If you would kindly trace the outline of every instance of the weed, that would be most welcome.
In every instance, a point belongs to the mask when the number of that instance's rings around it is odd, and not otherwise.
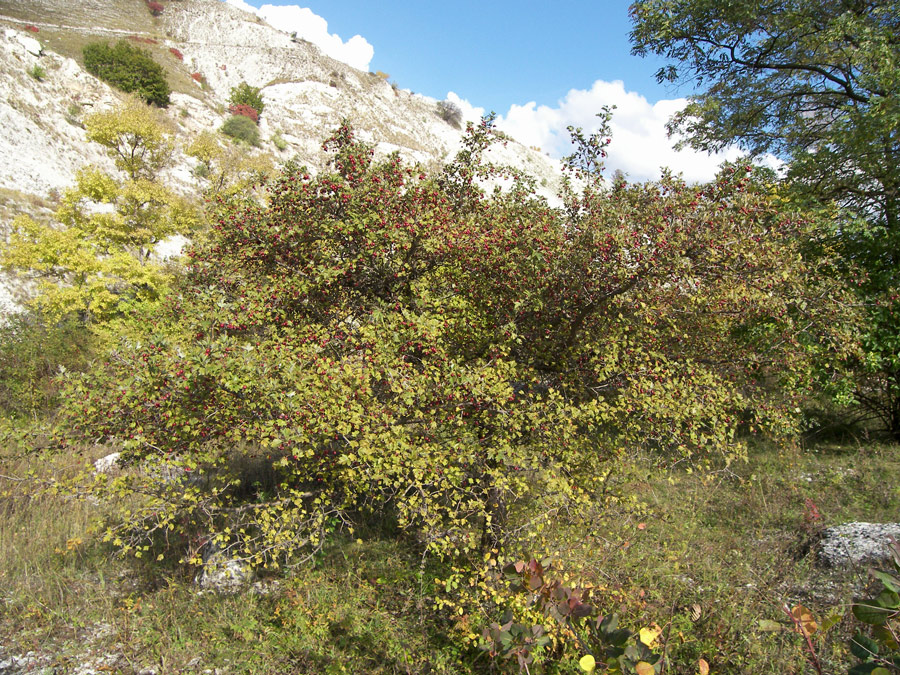
[[[284,151],[288,147],[288,143],[282,136],[282,131],[277,131],[270,139],[279,151]]]
[[[38,81],[43,81],[46,76],[46,70],[42,66],[38,64],[34,64],[27,72],[29,76]]]

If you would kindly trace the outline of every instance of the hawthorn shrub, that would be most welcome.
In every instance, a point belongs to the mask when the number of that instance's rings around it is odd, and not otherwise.
[[[226,120],[221,129],[222,133],[231,137],[239,141],[247,143],[253,146],[259,146],[260,138],[259,130],[255,121],[246,115],[234,114]]]
[[[243,106],[249,107],[256,111],[257,115],[257,119],[262,113],[265,106],[260,92],[260,88],[250,86],[247,82],[242,82],[237,86],[232,88],[229,97],[229,102],[232,107]]]
[[[444,561],[440,598],[476,632],[505,608],[528,614],[527,602],[510,591],[499,570],[523,554],[578,544],[560,540],[562,528],[590,519],[604,506],[603,482],[624,454],[642,446],[665,460],[741,454],[738,424],[778,434],[792,430],[806,372],[820,359],[840,357],[853,348],[841,327],[847,325],[845,291],[825,273],[827,259],[805,260],[799,244],[821,225],[800,213],[787,213],[765,184],[743,168],[731,168],[710,185],[690,186],[669,176],[659,182],[607,191],[590,184],[583,192],[568,191],[565,209],[550,208],[527,179],[513,175],[512,189],[487,195],[479,185],[498,171],[481,159],[494,134],[488,121],[468,129],[459,157],[435,176],[402,164],[396,155],[378,163],[345,123],[324,144],[332,154],[331,169],[316,176],[290,163],[262,201],[239,196],[221,203],[211,232],[194,246],[183,285],[167,304],[168,314],[139,342],[122,343],[108,363],[68,381],[57,446],[63,449],[97,437],[121,446],[124,473],[114,481],[92,475],[78,488],[109,496],[124,507],[105,535],[126,554],[164,556],[177,546],[183,562],[201,564],[201,544],[208,542],[258,566],[279,567],[313,556],[336,528],[352,529],[360,514],[378,514],[407,531],[424,553]],[[241,467],[264,467],[268,480],[254,484]]]
[[[153,60],[152,56],[146,51],[121,40],[114,45],[103,43],[90,43],[83,48],[83,54],[86,71],[127,93],[134,93],[148,103],[161,107],[168,107],[170,90],[163,68]]]

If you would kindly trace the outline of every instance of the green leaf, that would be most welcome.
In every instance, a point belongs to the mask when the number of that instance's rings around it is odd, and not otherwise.
[[[877,643],[869,637],[858,632],[850,641],[850,649],[852,654],[861,660],[866,661],[873,656],[879,654],[879,647]]]
[[[857,603],[852,606],[852,611],[855,617],[862,622],[871,625],[882,625],[892,615],[892,611],[876,605],[865,603]]]
[[[872,675],[880,667],[875,663],[862,663],[853,667],[848,671],[848,675]],[[879,673],[875,675],[884,675]]]
[[[900,593],[900,580],[888,573],[878,570],[873,570],[871,573],[883,583],[886,588],[896,593]]]
[[[885,589],[875,598],[875,603],[880,607],[887,609],[895,609],[900,608],[900,595],[894,591],[889,589]]]

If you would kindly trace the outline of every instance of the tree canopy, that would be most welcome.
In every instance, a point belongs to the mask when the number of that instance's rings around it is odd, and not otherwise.
[[[771,152],[786,162],[785,194],[825,209],[832,224],[829,238],[809,243],[814,247],[832,247],[841,253],[843,272],[857,289],[859,301],[870,309],[863,341],[867,351],[857,364],[854,398],[886,426],[895,439],[900,439],[900,282],[898,271],[900,245],[900,2],[892,1],[832,0],[816,3],[770,0],[729,3],[712,0],[639,0],[631,6],[633,53],[662,55],[669,63],[656,73],[660,81],[692,80],[700,90],[670,122],[670,132],[683,134],[683,142],[707,151],[737,143],[753,155]]]
[[[900,7],[896,1],[829,0],[825,2],[794,2],[790,0],[754,0],[738,3],[725,3],[714,0],[639,0],[631,6],[633,51],[638,55],[658,54],[670,62],[656,73],[659,81],[693,80],[701,90],[671,122],[671,130],[686,134],[686,142],[699,149],[716,150],[736,142],[753,154],[772,152],[789,161],[791,174],[821,198],[838,200],[869,220],[880,221],[893,231],[897,230],[900,143]]]

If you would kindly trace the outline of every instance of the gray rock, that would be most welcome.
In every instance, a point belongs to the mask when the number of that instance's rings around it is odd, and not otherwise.
[[[876,523],[853,522],[825,529],[818,545],[818,559],[824,566],[835,567],[881,565],[888,562],[891,558],[889,546],[891,537],[900,542],[900,523]]]
[[[230,557],[227,550],[220,549],[217,545],[210,543],[204,556],[204,563],[203,568],[195,579],[195,584],[202,590],[228,594],[237,593],[247,588],[254,580],[255,574],[251,566],[242,561]]]

